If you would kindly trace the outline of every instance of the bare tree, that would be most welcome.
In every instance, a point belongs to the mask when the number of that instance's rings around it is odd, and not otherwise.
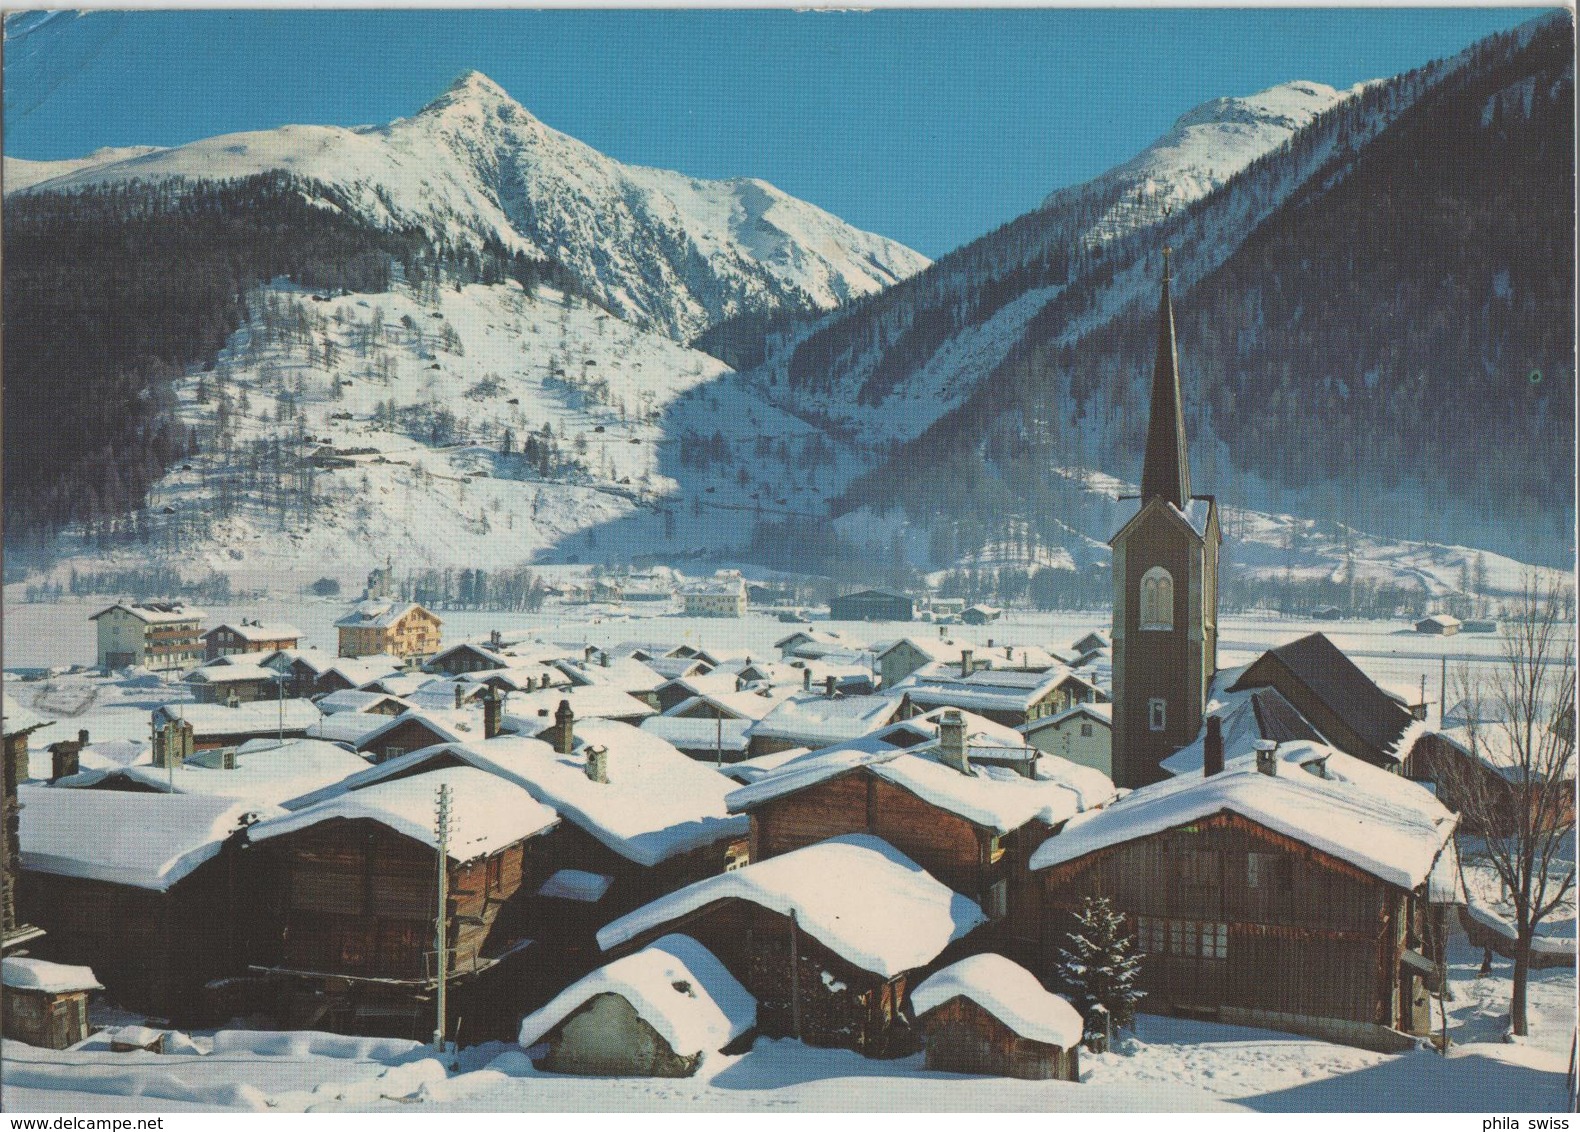
[[[1575,886],[1575,862],[1572,847],[1575,824],[1574,781],[1575,638],[1562,616],[1571,598],[1562,584],[1528,578],[1503,624],[1502,659],[1483,676],[1462,676],[1458,682],[1464,705],[1463,742],[1471,757],[1444,759],[1437,776],[1447,801],[1461,810],[1462,857],[1491,867],[1507,893],[1514,919],[1514,967],[1510,1019],[1513,1034],[1527,1035],[1527,985],[1532,941],[1541,922],[1567,899]]]

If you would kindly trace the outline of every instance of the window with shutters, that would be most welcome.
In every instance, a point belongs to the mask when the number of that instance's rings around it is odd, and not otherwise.
[[[1222,922],[1167,919],[1140,915],[1137,919],[1138,946],[1143,954],[1168,955],[1214,960],[1227,960],[1228,950],[1227,924]]]
[[[1292,862],[1286,854],[1267,852],[1249,852],[1247,856],[1247,883],[1249,888],[1263,890],[1288,890],[1292,885]]]

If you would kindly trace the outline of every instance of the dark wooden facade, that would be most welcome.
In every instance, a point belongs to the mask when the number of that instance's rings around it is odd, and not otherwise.
[[[86,989],[56,993],[27,988],[4,987],[0,1001],[0,1032],[7,1038],[40,1048],[65,1049],[90,1036]]]
[[[914,616],[914,600],[907,595],[881,590],[865,590],[836,597],[830,600],[830,619],[836,621],[911,621]]]
[[[1020,1036],[984,1008],[966,996],[955,996],[917,1019],[925,1038],[925,1065],[929,1070],[1032,1080],[1054,1080],[1079,1081],[1078,1048],[1064,1048]]]
[[[1418,965],[1427,948],[1428,911],[1422,891],[1411,893],[1387,884],[1349,864],[1225,810],[1208,818],[1048,868],[1043,875],[1046,898],[1041,970],[1048,978],[1083,896],[1106,896],[1125,914],[1143,955],[1142,980],[1147,1010],[1217,1017],[1221,1020],[1308,1033],[1354,1044],[1393,1049],[1387,1030],[1425,1034],[1430,1024],[1428,997]]]
[[[1552,792],[1546,808],[1552,812],[1536,818],[1540,807],[1533,794],[1544,789],[1538,784],[1527,790],[1489,767],[1460,745],[1438,733],[1423,734],[1407,754],[1401,769],[1405,776],[1428,785],[1446,808],[1462,815],[1461,828],[1469,833],[1508,837],[1522,827],[1521,809],[1528,806],[1534,819],[1522,824],[1533,828],[1545,820],[1555,828],[1572,827],[1575,819],[1574,791]]]
[[[220,656],[242,653],[267,653],[279,650],[296,648],[300,637],[292,635],[269,638],[249,637],[237,632],[233,626],[222,625],[203,634],[206,660],[213,660]]]
[[[266,934],[249,872],[232,844],[165,892],[96,880],[24,870],[20,887],[20,909],[47,934],[28,948],[37,958],[92,967],[110,999],[121,1006],[165,1018],[178,1025],[211,1024],[224,1018],[215,1014],[204,986],[212,980],[245,973],[254,942]]]
[[[357,744],[357,749],[376,763],[381,763],[408,753],[438,744],[453,741],[454,736],[439,731],[433,725],[418,717],[413,717],[376,734],[367,736]]]

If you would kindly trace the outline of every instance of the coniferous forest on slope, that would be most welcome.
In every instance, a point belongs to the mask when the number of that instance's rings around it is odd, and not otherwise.
[[[1509,35],[1488,41],[1476,62],[1440,84],[1354,157],[1323,170],[1256,229],[1224,264],[1176,296],[1175,315],[1198,491],[1216,492],[1227,503],[1286,510],[1388,535],[1490,547],[1534,562],[1567,562],[1573,519],[1573,36],[1567,20],[1546,27],[1522,50]],[[1069,522],[1070,488],[1037,472],[1038,464],[1087,462],[1134,481],[1147,419],[1125,407],[1143,404],[1155,346],[1155,305],[1147,301],[1068,346],[1030,335],[970,399],[848,491],[843,506],[898,504],[971,542],[979,515],[1007,509],[1034,521],[1051,510]],[[1069,426],[1080,417],[1113,418],[1113,444],[1094,451]]]

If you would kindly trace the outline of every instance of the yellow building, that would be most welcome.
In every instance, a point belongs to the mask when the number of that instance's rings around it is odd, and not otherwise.
[[[399,657],[430,656],[439,651],[441,632],[441,619],[415,603],[383,599],[361,602],[348,614],[336,622],[340,657],[353,657],[387,654]]]

